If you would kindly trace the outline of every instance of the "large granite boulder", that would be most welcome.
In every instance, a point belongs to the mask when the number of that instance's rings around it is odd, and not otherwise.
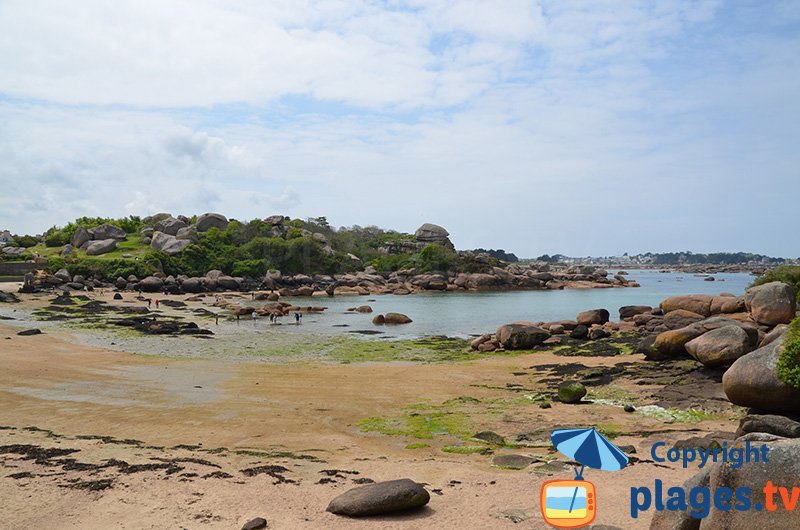
[[[88,232],[92,235],[92,239],[97,240],[115,239],[121,241],[127,238],[126,232],[121,228],[111,224],[106,223],[88,230]]]
[[[668,330],[657,335],[650,349],[651,353],[647,358],[651,360],[661,360],[680,357],[688,353],[684,347],[687,343],[705,333],[705,330],[699,328],[694,326],[690,326],[674,330]]]
[[[161,212],[163,213],[158,213],[151,216],[144,217],[142,220],[144,226],[148,227],[152,227],[157,223],[163,220],[168,218],[173,217],[170,213],[165,213]]]
[[[175,236],[177,239],[188,240],[193,242],[197,242],[198,238],[198,232],[195,226],[192,225],[179,229]]]
[[[154,276],[149,276],[140,281],[137,286],[141,291],[146,292],[160,292],[163,288],[164,283],[162,279]]]
[[[154,227],[154,233],[153,237],[155,237],[155,233],[160,232],[173,236],[176,236],[179,230],[188,226],[188,224],[182,220],[172,217],[168,217],[157,222]]]
[[[663,323],[668,329],[673,330],[682,328],[696,323],[701,321],[705,318],[703,315],[682,309],[676,309],[678,310],[671,311],[666,314],[663,319]]]
[[[355,517],[377,515],[419,508],[427,504],[430,500],[430,496],[423,486],[409,479],[399,479],[371,484],[354,488],[333,499],[327,507],[327,511],[335,514]]]
[[[450,248],[454,248],[448,237],[450,232],[438,225],[430,223],[425,223],[418,228],[415,233],[415,237],[418,242],[427,244],[430,243],[439,244]]]
[[[104,254],[112,251],[116,248],[117,240],[109,238],[104,240],[94,241],[90,242],[86,247],[86,253],[91,256]]]
[[[283,215],[273,215],[268,217],[264,220],[264,222],[273,226],[282,226],[285,220],[289,219]]]
[[[681,309],[707,317],[711,315],[711,304],[713,297],[710,295],[684,295],[669,297],[660,303],[661,309],[666,313]]]
[[[750,433],[766,433],[788,438],[800,438],[800,422],[794,420],[784,416],[767,414],[762,415],[756,414],[750,414],[740,420],[740,424],[735,435],[740,436]]]
[[[240,280],[236,278],[226,275],[222,275],[217,278],[217,286],[225,290],[229,290],[231,291],[240,289]]]
[[[71,240],[71,243],[74,248],[82,248],[86,244],[92,240],[92,235],[85,227],[79,226],[75,231]]]
[[[747,333],[742,327],[735,325],[728,325],[709,331],[685,344],[686,351],[698,361],[709,367],[729,365],[739,358],[753,350],[750,338]]]
[[[203,291],[203,281],[199,278],[194,277],[185,279],[181,284],[181,288],[184,292],[189,293],[199,293]]]
[[[758,344],[760,337],[759,328],[755,323],[748,321],[744,321],[727,318],[731,315],[726,316],[715,316],[694,324],[693,326],[702,330],[711,331],[725,326],[734,325],[740,327],[747,333],[749,339],[749,343],[754,349]]]
[[[754,408],[769,412],[800,412],[800,389],[789,386],[779,379],[776,370],[778,360],[783,350],[784,336],[767,345],[739,358],[732,365],[723,375],[723,389],[731,402],[737,405]]]
[[[604,324],[609,321],[610,314],[608,310],[604,309],[594,309],[579,313],[576,318],[577,323],[580,325],[591,326],[595,324],[600,325]]]
[[[216,213],[206,213],[199,216],[195,224],[198,232],[205,232],[212,228],[216,228],[222,231],[226,229],[229,223],[228,219],[223,215]]]
[[[789,323],[795,317],[796,307],[796,294],[794,288],[785,283],[777,281],[750,288],[745,294],[744,301],[747,309],[758,323],[771,326],[784,323]]]
[[[651,306],[638,305],[640,306],[624,306],[619,308],[619,313],[620,319],[628,319],[640,314],[649,314],[652,310]]]
[[[62,268],[53,274],[54,277],[62,281],[63,282],[68,282],[72,281],[72,277],[67,269],[63,268]]]
[[[745,303],[743,297],[725,296],[716,296],[711,299],[710,310],[711,314],[716,314],[739,313],[745,311]]]
[[[170,255],[174,255],[179,253],[193,242],[187,239],[179,239],[174,236],[156,230],[153,235],[150,244],[151,248],[162,251]]]
[[[532,325],[520,324],[507,324],[498,328],[496,332],[496,338],[503,348],[509,350],[520,350],[531,349],[536,346],[541,344],[550,337],[550,333],[543,329]]]
[[[384,324],[405,324],[413,322],[407,315],[401,313],[392,312],[384,314]]]

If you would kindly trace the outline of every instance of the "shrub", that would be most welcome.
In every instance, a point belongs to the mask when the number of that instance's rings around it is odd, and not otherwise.
[[[35,236],[25,235],[20,236],[18,235],[13,237],[13,240],[10,246],[14,246],[28,248],[32,247],[38,244],[39,240]]]
[[[784,349],[777,363],[777,374],[779,378],[788,385],[796,388],[800,388],[800,317],[793,320],[784,338]]]
[[[54,257],[49,260],[47,269],[51,274],[64,267],[73,275],[79,275],[112,281],[119,277],[126,278],[132,274],[142,278],[154,272],[153,268],[143,261],[135,261],[128,259],[107,259],[88,257],[70,261],[60,257]]]
[[[792,285],[797,293],[798,302],[800,302],[800,266],[783,265],[769,271],[755,280],[752,285],[753,286],[775,281],[781,281],[790,285]]]
[[[268,268],[266,260],[250,259],[245,259],[234,263],[232,270],[232,276],[255,278],[262,277]]]

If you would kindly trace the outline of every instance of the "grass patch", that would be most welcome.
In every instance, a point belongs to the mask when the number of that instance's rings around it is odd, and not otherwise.
[[[430,445],[426,443],[416,442],[418,443],[412,443],[405,446],[405,449],[413,450],[414,449],[420,449],[430,447]]]

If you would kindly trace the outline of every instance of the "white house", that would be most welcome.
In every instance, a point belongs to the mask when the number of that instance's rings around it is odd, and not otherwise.
[[[13,240],[12,234],[7,230],[3,230],[5,231],[0,232],[0,246],[4,246],[12,242]]]

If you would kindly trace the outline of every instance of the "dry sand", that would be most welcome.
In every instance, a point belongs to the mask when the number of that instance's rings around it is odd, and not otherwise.
[[[579,362],[588,367],[642,362],[641,356],[567,358],[546,353],[445,364],[378,363],[337,365],[318,362],[276,363],[247,360],[159,358],[109,350],[82,343],[81,333],[51,326],[41,336],[17,337],[20,328],[0,323],[0,444],[78,450],[68,455],[24,459],[25,448],[0,455],[0,528],[238,528],[251,517],[264,516],[272,528],[508,528],[545,528],[538,510],[539,487],[546,480],[572,477],[571,467],[553,465],[549,477],[538,462],[521,471],[493,468],[491,455],[444,453],[445,445],[466,445],[461,439],[446,434],[427,439],[362,431],[358,421],[370,417],[401,418],[411,410],[431,410],[460,415],[474,431],[493,430],[512,440],[521,433],[530,433],[528,447],[494,449],[494,454],[528,454],[547,459],[559,456],[547,450],[547,430],[568,425],[614,425],[621,433],[616,443],[636,445],[640,460],[649,460],[649,447],[654,440],[674,440],[711,431],[735,429],[730,419],[683,425],[623,412],[619,406],[559,404],[545,410],[523,397],[550,385],[541,381],[548,371],[536,367]],[[407,477],[426,484],[433,497],[427,508],[414,513],[365,519],[348,519],[324,512],[328,502],[361,479],[386,480]],[[629,487],[651,484],[656,477],[677,486],[697,470],[643,461],[616,473],[587,471],[586,478],[598,485],[598,524],[613,524],[625,529],[648,528],[651,512],[633,521],[629,515]],[[658,388],[622,380],[611,386],[643,396]],[[267,465],[283,466],[287,471],[251,476],[242,471]],[[428,443],[428,448],[406,449],[410,443]],[[155,469],[129,467],[138,464],[157,464]],[[191,337],[168,339],[191,345]],[[37,305],[27,301],[20,312]]]

